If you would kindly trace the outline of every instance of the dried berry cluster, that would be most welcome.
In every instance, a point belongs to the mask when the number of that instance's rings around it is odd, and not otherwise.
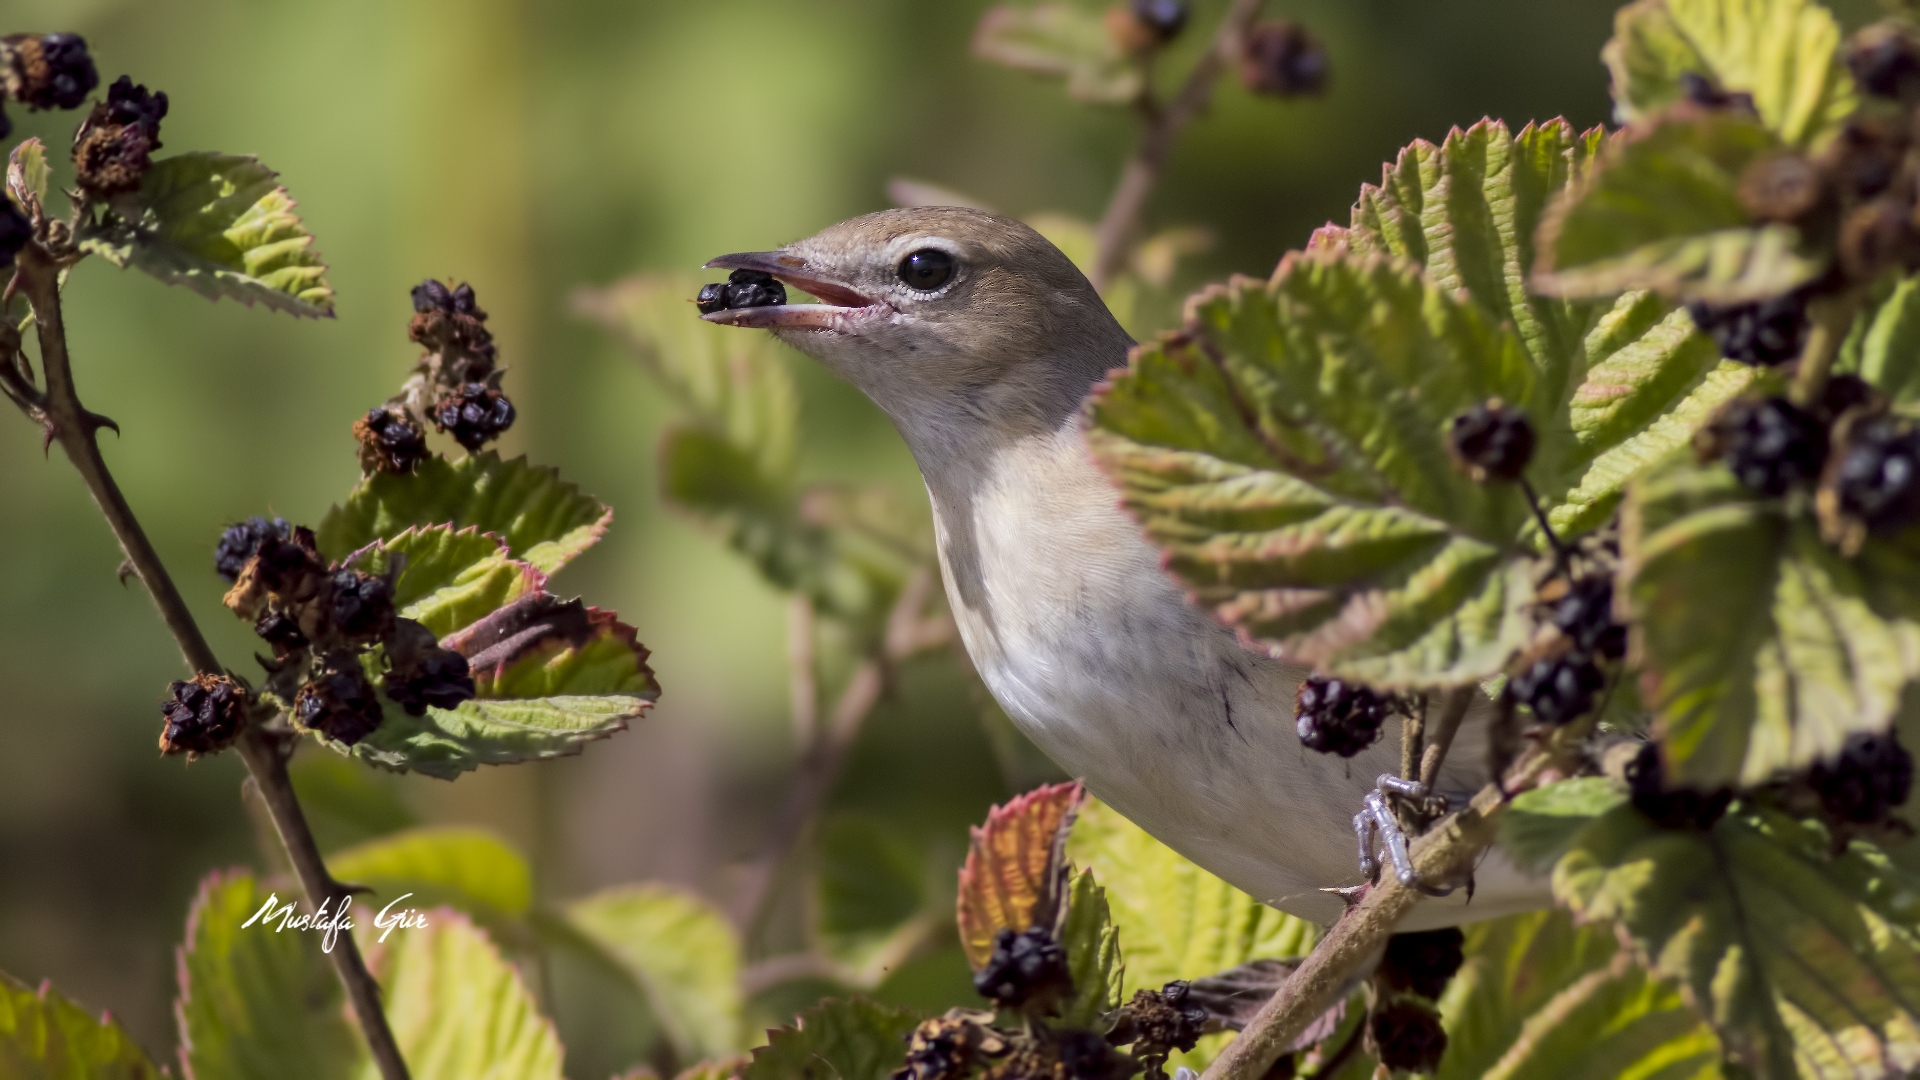
[[[215,550],[215,570],[234,585],[225,598],[226,606],[253,624],[257,634],[273,648],[273,660],[261,659],[269,671],[268,690],[291,705],[293,717],[302,725],[351,746],[380,725],[384,711],[367,671],[369,662],[384,667],[382,683],[388,697],[412,715],[423,715],[427,707],[451,708],[472,697],[475,689],[465,657],[441,647],[425,626],[396,614],[390,580],[346,566],[330,566],[318,553],[311,530],[290,526],[285,520],[254,517],[227,528]]]
[[[1237,67],[1243,84],[1254,93],[1275,96],[1315,95],[1325,91],[1330,75],[1330,63],[1322,44],[1300,24],[1287,20],[1272,20],[1257,23],[1241,38]]]
[[[398,394],[356,421],[353,428],[364,472],[410,473],[432,455],[425,441],[428,422],[472,453],[507,432],[516,419],[516,409],[499,387],[505,369],[499,366],[497,345],[485,325],[487,314],[477,306],[474,290],[467,283],[454,286],[430,278],[412,289],[411,300],[415,313],[409,325],[410,339],[428,349]]]
[[[996,935],[990,959],[974,978],[974,985],[980,994],[1005,1007],[1017,1008],[1032,1002],[1043,1002],[1071,995],[1072,987],[1065,949],[1046,928],[1036,926],[1020,933],[1004,928]]]
[[[787,297],[784,285],[766,273],[743,269],[732,271],[726,283],[710,283],[701,287],[694,301],[701,314],[711,314],[719,311],[787,304]]]
[[[908,1052],[904,1066],[892,1073],[892,1080],[959,1080],[970,1075],[975,1067],[991,1059],[1003,1056],[1011,1049],[1008,1040],[990,1026],[994,1015],[973,1010],[954,1009],[941,1016],[921,1022],[908,1037]]]
[[[1163,1075],[1165,1062],[1173,1051],[1190,1051],[1196,1045],[1209,1019],[1208,1011],[1191,1000],[1191,983],[1175,979],[1157,991],[1141,989],[1120,1009],[1107,1039],[1117,1045],[1130,1045],[1130,1055],[1145,1067],[1149,1076]]]
[[[70,33],[20,34],[0,37],[0,90],[5,98],[20,102],[33,110],[71,109],[79,106],[98,85],[99,77],[84,38]],[[0,109],[0,139],[11,133],[11,123]]]
[[[1386,1069],[1421,1073],[1435,1071],[1443,1057],[1448,1041],[1438,1012],[1432,1003],[1413,996],[1395,996],[1376,1005],[1368,1015],[1368,1038],[1376,1057]]]
[[[150,153],[162,145],[159,139],[160,125],[168,110],[168,98],[164,92],[152,92],[123,75],[110,86],[106,101],[96,104],[76,134],[73,153],[77,182],[87,193],[104,198],[138,189],[151,164]]]
[[[1374,743],[1386,718],[1405,709],[1405,703],[1396,696],[1344,679],[1312,675],[1301,683],[1296,696],[1296,730],[1303,745],[1312,750],[1351,758]]]
[[[169,685],[169,697],[162,707],[164,726],[159,739],[159,747],[163,753],[197,755],[217,752],[229,746],[245,725],[247,718],[247,691],[228,675],[200,674],[190,681],[175,681]]]

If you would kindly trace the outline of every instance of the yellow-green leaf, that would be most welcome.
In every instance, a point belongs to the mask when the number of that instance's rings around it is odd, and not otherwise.
[[[519,973],[506,962],[484,932],[454,909],[438,908],[424,912],[429,926],[397,929],[371,959],[383,988],[389,1023],[414,1080],[562,1080],[563,1049],[550,1021],[542,1015]],[[361,1080],[377,1080],[378,1075],[369,1064]]]
[[[37,991],[0,972],[0,1075],[12,1080],[162,1080],[163,1074],[117,1023],[105,1016],[96,1018],[45,985]]]
[[[732,927],[720,912],[693,895],[667,886],[643,885],[606,889],[569,905],[566,918],[615,962],[649,1004],[682,1060],[730,1055],[742,1051],[742,998],[739,984],[740,948]]]

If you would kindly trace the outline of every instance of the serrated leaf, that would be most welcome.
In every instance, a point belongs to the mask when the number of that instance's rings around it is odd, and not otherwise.
[[[1895,590],[1871,560],[1846,560],[1821,541],[1813,521],[1790,515],[1784,503],[1755,496],[1721,466],[1700,467],[1682,454],[1634,483],[1622,514],[1622,589],[1631,613],[1634,645],[1642,664],[1641,691],[1654,715],[1668,775],[1677,783],[1706,787],[1761,784],[1780,771],[1798,769],[1837,752],[1850,733],[1884,730],[1899,709],[1903,688],[1920,668],[1920,625],[1875,611]]]
[[[1144,89],[1144,74],[1108,32],[1098,12],[1064,2],[1043,2],[1028,6],[1002,4],[985,12],[976,28],[972,44],[973,55],[990,62],[1044,76],[1065,79],[1068,95],[1089,103],[1124,104],[1137,99]]]
[[[448,524],[425,527],[416,526],[357,551],[346,560],[347,565],[371,574],[384,575],[398,568],[394,581],[394,602],[401,616],[420,622],[438,637],[445,637],[522,597],[542,591],[548,575],[531,564],[510,558],[505,540],[471,526],[459,530]]]
[[[1074,875],[1067,893],[1065,914],[1059,940],[1066,950],[1074,993],[1061,1007],[1060,1022],[1069,1028],[1094,1029],[1102,1016],[1121,1005],[1124,973],[1117,929],[1113,921],[1107,895],[1090,870]]]
[[[1682,109],[1656,117],[1609,140],[1597,166],[1554,205],[1541,225],[1539,262],[1532,285],[1543,293],[1568,297],[1600,297],[1647,288],[1678,298],[1728,304],[1773,297],[1810,281],[1825,269],[1828,256],[1804,244],[1798,230],[1788,225],[1759,223],[1750,218],[1737,195],[1740,178],[1748,167],[1783,148],[1779,138],[1756,119],[1741,112]]]
[[[1582,830],[1595,819],[1626,801],[1626,795],[1607,777],[1575,777],[1528,790],[1513,798],[1500,822],[1500,846],[1520,867],[1543,870],[1559,859]]]
[[[504,960],[484,932],[457,911],[441,907],[424,913],[429,925],[396,930],[370,962],[383,985],[389,1023],[414,1080],[562,1080],[562,1047],[550,1021],[543,1017],[518,972]]]
[[[511,556],[550,574],[600,539],[612,520],[612,510],[560,478],[555,470],[529,465],[524,457],[505,462],[490,451],[452,462],[432,457],[409,475],[378,473],[362,479],[344,503],[329,510],[316,533],[320,551],[330,559],[341,560],[377,541],[394,539],[409,528],[443,525],[495,534],[507,543]]]
[[[1839,368],[1855,372],[1880,388],[1895,405],[1908,405],[1920,399],[1920,277],[1901,277],[1890,291],[1858,323],[1843,352]]]
[[[619,694],[636,716],[658,698],[658,687],[648,663],[649,651],[637,641],[637,632],[610,612],[585,606],[578,600],[563,601],[549,593],[528,594],[442,640],[441,646],[467,656],[479,701],[516,700]]]
[[[742,1050],[742,998],[738,983],[740,946],[729,922],[710,905],[690,894],[665,886],[621,886],[599,892],[568,906],[567,918],[612,958],[649,1003],[681,1058],[720,1057]]]
[[[1723,90],[1749,94],[1762,120],[1788,143],[1805,148],[1817,147],[1832,135],[1857,104],[1857,90],[1839,55],[1840,29],[1829,10],[1807,0],[1635,0],[1616,13],[1615,34],[1601,53],[1610,73],[1618,118],[1627,124],[1685,98],[1681,77],[1688,72],[1704,77]]]
[[[184,942],[176,952],[178,995],[174,1011],[180,1038],[180,1062],[186,1076],[196,1080],[248,1080],[265,1075],[295,1080],[342,1080],[357,1074],[368,1057],[359,1035],[348,1019],[341,986],[313,934],[275,931],[269,925],[243,925],[271,898],[249,872],[217,872],[204,879],[190,910]]]
[[[969,851],[959,875],[957,914],[961,943],[974,970],[979,971],[992,956],[994,936],[1002,929],[1022,932],[1038,924],[1052,930],[1068,881],[1062,849],[1085,791],[1077,781],[1042,787],[991,808],[984,826],[970,827]]]
[[[104,1015],[97,1019],[44,984],[39,992],[0,972],[0,1075],[12,1080],[163,1080],[164,1075],[116,1022]]]
[[[25,139],[10,151],[6,176],[7,192],[15,204],[30,217],[42,206],[49,186],[50,174],[44,145],[37,137]]]
[[[80,247],[123,268],[131,265],[168,284],[181,284],[210,299],[229,297],[250,305],[255,302],[297,315],[332,316],[333,295],[311,235],[294,210],[296,203],[277,181],[277,174],[252,157],[198,151],[153,162],[136,192],[112,200],[110,213],[82,222],[77,234]]]
[[[796,1026],[769,1031],[769,1044],[753,1050],[753,1059],[742,1075],[745,1080],[886,1080],[904,1063],[907,1036],[920,1020],[914,1013],[855,998],[851,1000],[829,1000],[796,1016]]]
[[[372,889],[371,895],[357,899],[356,906],[371,909],[357,921],[368,926],[383,909],[391,908],[390,915],[409,909],[448,906],[464,912],[489,931],[503,948],[521,948],[531,939],[523,922],[533,907],[532,871],[522,855],[491,832],[471,827],[436,826],[413,829],[356,846],[331,855],[327,860],[329,872],[339,881]]]
[[[1594,821],[1552,874],[1555,895],[1580,918],[1615,920],[1630,936],[1643,963],[1658,974],[1680,980],[1736,1061],[1764,1075],[1826,1077],[1901,1074],[1920,1066],[1920,954],[1911,925],[1888,920],[1877,894],[1914,888],[1882,860],[1867,856],[1861,843],[1834,859],[1824,835],[1772,812],[1728,813],[1708,832],[1665,831],[1625,805]]]
[[[1436,1080],[1560,1080],[1581,1077],[1654,1076],[1708,1080],[1719,1077],[1719,1041],[1674,986],[1658,980],[1617,952],[1612,936],[1605,927],[1574,927],[1565,912],[1552,911],[1513,916],[1467,927],[1464,964],[1439,1002],[1449,1040]]]
[[[424,717],[413,717],[391,709],[381,727],[350,749],[353,756],[396,771],[411,771],[449,780],[483,765],[508,765],[575,755],[589,742],[612,737],[651,706],[651,701],[636,697],[588,695],[509,700],[471,700],[453,710],[429,709]]]

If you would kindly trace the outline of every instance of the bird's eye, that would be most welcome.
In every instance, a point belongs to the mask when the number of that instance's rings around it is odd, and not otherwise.
[[[947,252],[933,247],[912,252],[903,260],[898,269],[899,278],[911,288],[922,291],[932,291],[938,289],[951,279],[955,268],[955,258]]]

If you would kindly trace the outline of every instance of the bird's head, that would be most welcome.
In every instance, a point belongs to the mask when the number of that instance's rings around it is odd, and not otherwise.
[[[708,267],[761,271],[817,298],[819,302],[723,310],[703,316],[710,323],[768,329],[784,341],[813,356],[862,390],[891,415],[912,442],[921,427],[970,422],[1029,429],[1035,423],[1058,423],[1106,370],[1123,364],[1130,341],[1085,277],[1059,249],[1023,223],[981,211],[956,207],[922,207],[887,211],[852,219],[774,251],[731,254],[711,260]]]

